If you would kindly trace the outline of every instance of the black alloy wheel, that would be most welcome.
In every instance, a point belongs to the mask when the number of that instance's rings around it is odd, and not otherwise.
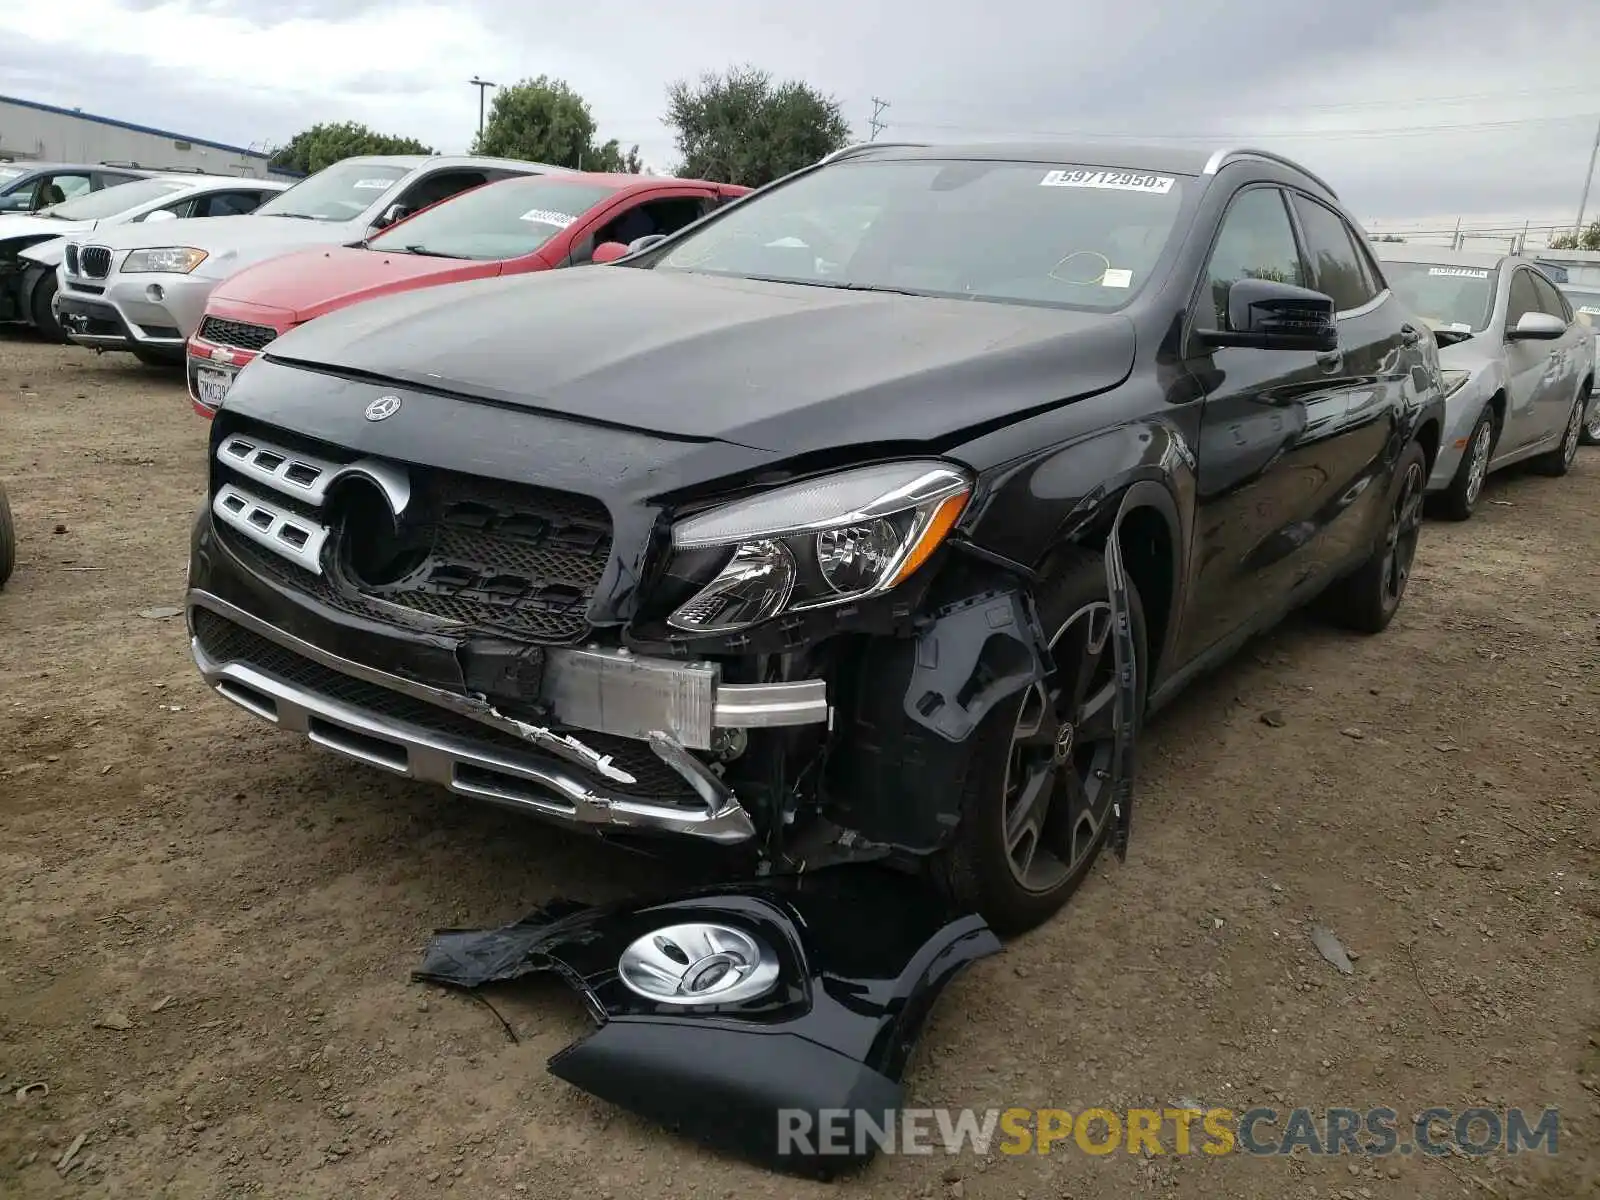
[[[1412,441],[1400,458],[1390,486],[1383,530],[1369,558],[1352,574],[1334,584],[1318,603],[1327,616],[1342,626],[1361,633],[1376,634],[1386,628],[1401,605],[1410,577],[1420,539],[1428,466],[1426,454],[1419,442]]]
[[[1049,638],[1045,679],[992,710],[971,738],[962,789],[960,820],[947,847],[931,863],[934,880],[958,903],[978,912],[1001,934],[1024,932],[1048,919],[1064,905],[1084,879],[1115,825],[1116,664],[1113,613],[1103,559],[1099,553],[1074,547],[1061,552],[1036,591],[1040,623]],[[1136,718],[1142,713],[1146,684],[1146,637],[1142,603],[1130,579],[1127,594],[1134,641]]]

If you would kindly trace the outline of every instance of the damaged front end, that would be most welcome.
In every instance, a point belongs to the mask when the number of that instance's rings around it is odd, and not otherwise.
[[[441,931],[430,945],[414,978],[468,990],[552,970],[582,995],[599,1030],[549,1059],[550,1072],[590,1093],[720,1149],[792,1173],[827,1177],[870,1161],[876,1145],[869,1137],[837,1136],[838,1130],[893,1130],[904,1092],[902,1080],[909,1057],[942,991],[963,968],[1001,948],[981,917],[952,914],[928,888],[901,874],[861,867],[717,888],[662,901],[592,907],[557,901],[498,931]]]
[[[961,464],[921,455],[798,470],[765,450],[576,423],[406,389],[377,397],[372,383],[318,375],[318,390],[269,356],[250,366],[212,425],[210,497],[195,526],[187,604],[194,660],[214,690],[250,712],[351,759],[576,827],[628,840],[671,838],[734,853],[741,868],[769,874],[887,858],[908,866],[946,847],[961,818],[959,792],[977,732],[992,711],[1043,680],[1051,669],[1030,571],[971,540],[982,503],[978,475]]]

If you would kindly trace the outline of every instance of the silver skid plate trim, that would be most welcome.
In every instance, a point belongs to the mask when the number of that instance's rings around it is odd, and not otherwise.
[[[341,756],[406,777],[441,785],[456,793],[509,806],[567,825],[680,834],[725,844],[744,842],[756,834],[750,815],[731,795],[720,810],[694,809],[605,795],[555,765],[535,761],[358,709],[239,662],[219,663],[209,658],[196,639],[191,639],[191,651],[202,676],[220,695],[248,711]]]

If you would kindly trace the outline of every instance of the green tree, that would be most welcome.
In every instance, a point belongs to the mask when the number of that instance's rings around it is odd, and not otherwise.
[[[1595,221],[1580,232],[1558,234],[1551,238],[1548,244],[1549,249],[1576,249],[1592,251],[1600,251],[1600,221]]]
[[[309,174],[314,173],[342,159],[358,155],[383,154],[435,154],[434,149],[413,138],[380,134],[357,122],[348,121],[335,123],[320,123],[294,136],[288,143],[273,150],[270,165]]]
[[[474,142],[473,153],[539,162],[585,170],[638,173],[642,168],[637,145],[624,152],[615,138],[599,145],[595,142],[597,127],[588,103],[565,82],[542,75],[499,90],[494,98],[482,132]]]
[[[681,80],[670,86],[665,123],[675,128],[677,149],[683,158],[678,175],[757,187],[812,163],[847,144],[851,132],[837,102],[798,80],[775,83],[768,72],[748,66],[703,75],[697,85]]]

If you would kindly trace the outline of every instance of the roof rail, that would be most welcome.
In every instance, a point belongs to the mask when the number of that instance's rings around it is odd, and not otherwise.
[[[1337,194],[1327,182],[1296,161],[1278,153],[1257,148],[1243,147],[1226,147],[1213,152],[1201,172],[1205,175],[1214,175],[1224,166],[1241,159],[1260,159],[1276,163],[1297,170],[1324,188],[1330,195],[1337,199]]]
[[[909,142],[868,142],[851,143],[818,159],[817,166],[851,156],[871,148],[925,148],[929,143]]]

